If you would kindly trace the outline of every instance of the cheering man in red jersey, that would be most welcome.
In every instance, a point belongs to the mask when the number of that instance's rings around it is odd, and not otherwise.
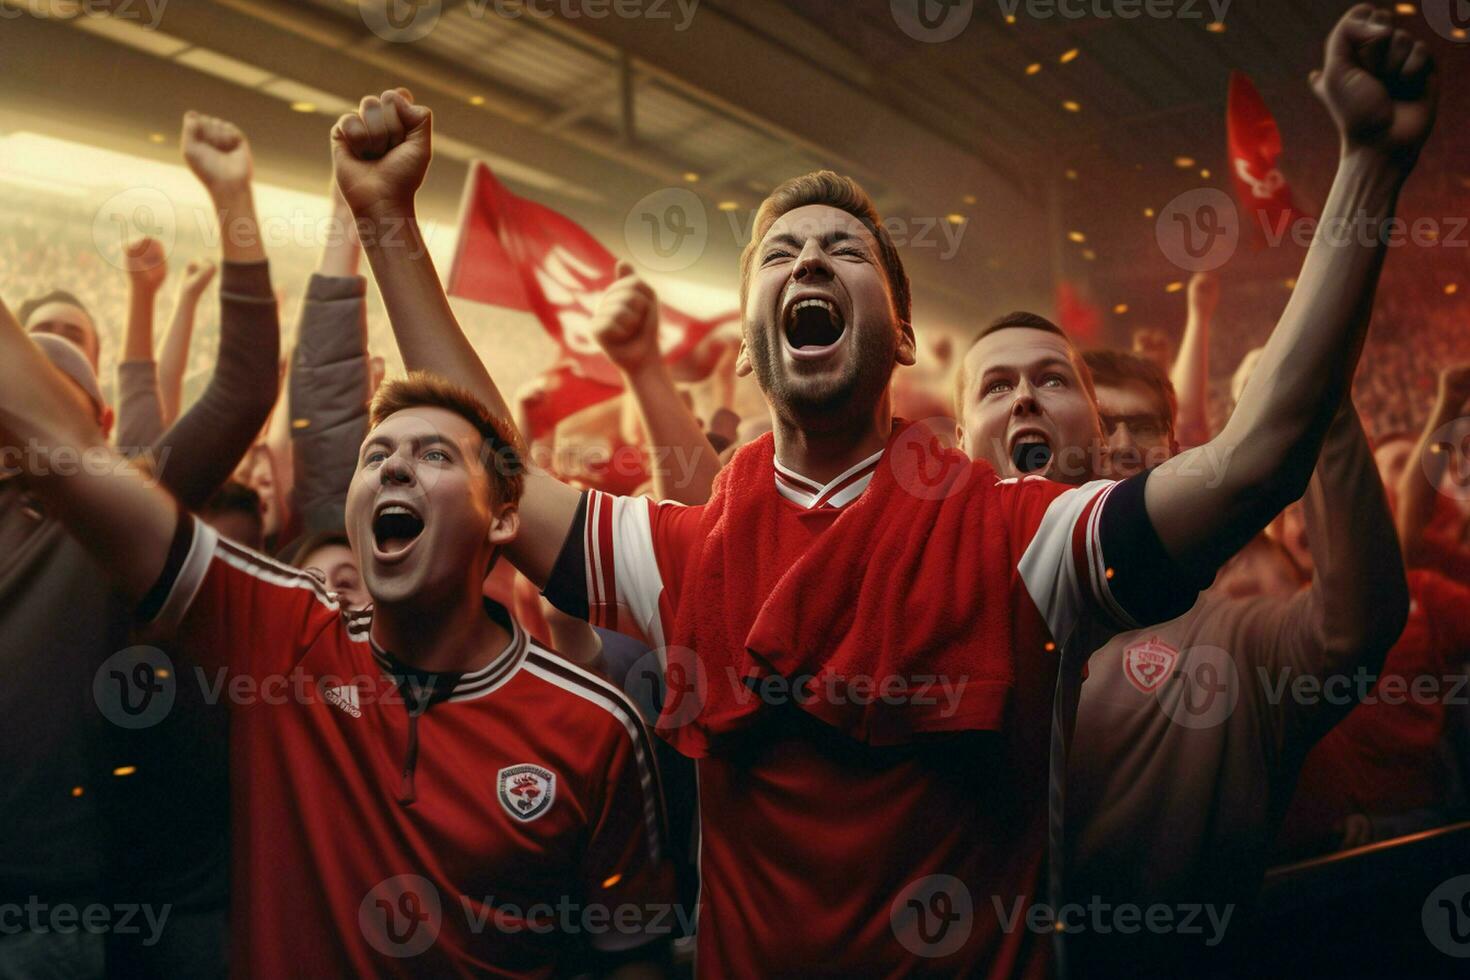
[[[675,926],[660,790],[648,735],[635,708],[620,691],[536,645],[501,607],[481,600],[481,582],[518,525],[519,460],[507,431],[474,397],[441,380],[417,374],[380,390],[347,497],[345,525],[374,606],[349,616],[315,578],[223,539],[105,446],[84,393],[50,364],[0,305],[0,446],[26,446],[36,463],[21,475],[138,605],[140,617],[201,669],[187,672],[222,692],[230,707],[233,860],[231,971],[242,976],[561,976],[589,970],[605,974],[648,967]],[[224,121],[190,117],[195,149],[225,170],[249,167],[240,132]],[[124,695],[144,712],[168,676],[144,652],[118,676],[145,675],[147,690]]]
[[[1064,650],[1092,650],[1111,632],[1169,618],[1188,608],[1221,562],[1302,491],[1357,359],[1383,251],[1352,240],[1316,244],[1246,399],[1208,452],[1233,458],[1222,475],[1185,453],[1145,475],[1071,488],[1030,475],[1012,480],[939,447],[929,431],[893,423],[888,392],[893,368],[915,361],[908,282],[893,244],[867,197],[853,181],[824,171],[787,182],[762,205],[741,268],[743,339],[738,371],[755,376],[771,407],[774,432],[741,449],[719,475],[710,503],[695,508],[574,491],[542,473],[528,473],[519,534],[506,554],[562,608],[645,637],[663,652],[671,688],[659,729],[699,763],[703,835],[699,969],[703,975],[1038,975],[1052,930],[1030,930],[1010,910],[1035,895],[1044,851],[1048,748],[1069,707],[1055,692]],[[338,182],[356,216],[406,364],[450,377],[508,416],[504,401],[455,321],[421,241],[412,202],[430,161],[430,113],[401,90],[366,99],[333,129]],[[1338,217],[1386,218],[1432,124],[1428,50],[1356,7],[1332,33],[1318,87],[1344,138],[1344,157],[1323,225]],[[598,313],[643,338],[645,369],[657,337],[655,303],[631,276],[612,286]],[[1053,450],[1040,430],[1019,455],[1023,470],[1047,466]]]

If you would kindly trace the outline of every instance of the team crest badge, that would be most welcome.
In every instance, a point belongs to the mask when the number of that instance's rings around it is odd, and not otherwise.
[[[534,820],[546,812],[554,800],[556,781],[555,774],[540,766],[532,764],[520,764],[501,769],[498,774],[498,797],[504,809],[513,817],[522,822]]]
[[[1123,670],[1130,683],[1141,692],[1146,694],[1154,692],[1170,675],[1178,658],[1178,651],[1161,641],[1155,636],[1147,640],[1133,644],[1123,652]]]

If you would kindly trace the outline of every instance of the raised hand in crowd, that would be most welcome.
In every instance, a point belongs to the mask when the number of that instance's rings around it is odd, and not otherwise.
[[[1178,425],[1176,436],[1181,446],[1188,447],[1202,444],[1210,439],[1209,406],[1209,347],[1210,329],[1220,296],[1220,284],[1216,273],[1198,272],[1191,277],[1187,292],[1188,310],[1185,329],[1176,359],[1169,370],[1178,400]]]
[[[1463,453],[1453,437],[1458,434],[1462,440],[1465,432],[1454,433],[1451,428],[1470,411],[1470,363],[1458,363],[1446,367],[1440,372],[1434,405],[1395,488],[1397,504],[1395,517],[1401,544],[1406,559],[1411,565],[1418,564],[1426,530],[1434,516],[1438,497],[1448,466],[1456,464],[1462,465]]]
[[[630,263],[620,262],[615,271],[617,280],[601,295],[589,329],[602,351],[618,369],[637,408],[650,453],[656,498],[694,505],[707,501],[720,464],[718,457],[676,385],[660,351],[658,298],[652,287],[635,273]]]
[[[180,283],[171,321],[158,358],[158,384],[164,424],[169,425],[177,418],[180,410],[184,377],[187,369],[187,360],[199,302],[217,272],[216,264],[207,260],[192,260],[187,263]]]
[[[167,276],[168,268],[164,247],[156,238],[146,237],[129,243],[124,247],[124,260],[129,282],[129,305],[123,351],[118,364],[118,444],[130,453],[151,445],[161,436],[166,424],[161,406],[153,349],[156,296]]]
[[[258,227],[252,191],[253,163],[249,144],[242,130],[228,121],[191,111],[184,115],[181,137],[181,149],[188,167],[204,186],[215,206],[219,217],[224,260],[228,262],[253,262],[266,260]]]

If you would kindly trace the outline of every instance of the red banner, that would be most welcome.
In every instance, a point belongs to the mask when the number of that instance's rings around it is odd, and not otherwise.
[[[536,314],[548,334],[559,344],[576,373],[605,385],[621,386],[621,377],[600,351],[588,330],[600,294],[614,281],[616,258],[576,222],[549,208],[511,193],[499,182],[485,162],[476,162],[471,168],[461,206],[458,242],[448,278],[449,295]],[[698,318],[660,304],[660,347],[670,363],[686,357],[715,328],[738,319],[738,311],[711,319]]]
[[[1075,346],[1080,348],[1098,344],[1100,337],[1101,315],[1097,309],[1084,298],[1080,290],[1071,281],[1062,281],[1056,288],[1057,322]]]
[[[1282,145],[1280,133],[1272,114],[1249,78],[1239,71],[1233,71],[1230,78],[1227,115],[1229,153],[1232,179],[1237,199],[1241,207],[1241,222],[1252,227],[1251,237],[1256,248],[1261,248],[1270,240],[1279,241],[1296,219],[1303,216],[1294,206],[1290,187],[1278,166]]]

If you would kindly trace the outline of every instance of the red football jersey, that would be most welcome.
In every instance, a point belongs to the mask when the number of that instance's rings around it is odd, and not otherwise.
[[[511,634],[510,642],[487,666],[465,674],[427,674],[404,667],[371,641],[371,612],[346,617],[313,577],[220,538],[208,526],[186,517],[194,526],[186,551],[180,544],[154,595],[163,601],[155,623],[174,632],[202,685],[229,704],[233,855],[231,959],[235,976],[476,976],[541,977],[566,974],[588,950],[623,951],[675,931],[660,788],[648,734],[635,707],[617,689],[540,647],[496,604],[486,608]]]
[[[881,749],[852,740],[801,711],[786,712],[730,748],[697,760],[702,830],[698,971],[702,976],[1045,976],[1051,936],[1024,923],[1024,911],[1039,894],[1047,837],[1048,757],[1060,642],[1085,628],[1091,636],[1175,614],[1160,604],[1181,600],[1170,571],[1156,562],[1157,539],[1142,507],[1143,479],[1073,488],[1034,477],[1000,482],[990,467],[979,464],[970,485],[997,489],[1012,533],[1009,544],[976,540],[976,547],[1017,547],[1011,580],[994,583],[1013,597],[1017,668],[1010,721],[1003,733],[969,733]],[[701,508],[588,492],[545,592],[563,610],[643,637],[657,649],[669,642],[680,602],[700,601],[681,587],[700,529]],[[776,464],[771,492],[780,495],[782,548],[798,553],[833,525],[845,506],[864,493],[882,457],[879,453],[823,486]],[[1147,535],[1156,550],[1135,561],[1130,554]],[[681,683],[669,667],[669,685]]]

